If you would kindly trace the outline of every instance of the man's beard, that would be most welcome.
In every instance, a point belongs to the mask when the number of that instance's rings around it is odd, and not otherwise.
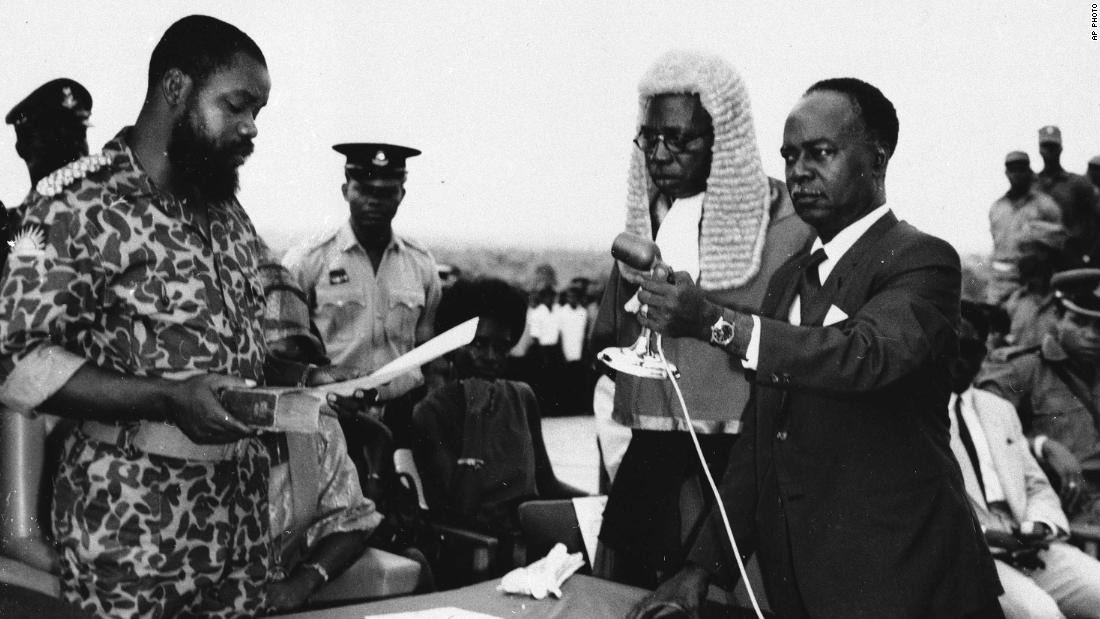
[[[220,147],[201,132],[201,123],[192,109],[174,123],[168,148],[168,158],[172,165],[174,179],[182,186],[197,189],[205,200],[215,203],[227,201],[234,197],[239,187],[238,164],[233,160],[236,155],[248,156],[252,151],[252,142],[246,139],[237,147]]]

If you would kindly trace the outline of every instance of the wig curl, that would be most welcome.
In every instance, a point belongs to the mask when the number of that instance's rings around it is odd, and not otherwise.
[[[769,183],[761,163],[747,90],[741,77],[732,66],[720,57],[688,51],[670,51],[660,56],[644,75],[639,84],[638,128],[644,123],[647,105],[652,97],[662,94],[697,94],[703,107],[711,115],[714,131],[711,168],[703,203],[699,242],[700,286],[708,291],[739,287],[749,282],[759,271],[769,217]],[[650,197],[654,191],[646,170],[644,154],[639,149],[632,149],[628,186],[626,231],[648,238],[653,234],[650,222]]]

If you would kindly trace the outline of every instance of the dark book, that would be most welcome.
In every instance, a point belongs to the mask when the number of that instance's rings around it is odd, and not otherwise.
[[[224,407],[239,420],[253,428],[275,432],[318,432],[320,408],[323,403],[322,398],[309,390],[293,387],[260,387],[258,388],[230,388],[222,392],[220,399]]]

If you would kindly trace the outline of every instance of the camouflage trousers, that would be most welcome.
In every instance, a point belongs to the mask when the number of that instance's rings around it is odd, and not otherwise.
[[[236,459],[209,463],[166,457],[89,439],[77,431],[69,438],[55,482],[53,524],[61,562],[62,596],[73,605],[100,617],[242,617],[259,615],[264,607],[269,557],[268,483],[270,458],[258,439],[245,442]]]

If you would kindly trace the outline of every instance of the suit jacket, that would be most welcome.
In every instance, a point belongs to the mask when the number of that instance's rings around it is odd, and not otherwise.
[[[762,309],[754,402],[747,408],[741,438],[732,451],[721,494],[743,554],[757,551],[772,607],[782,616],[799,614],[797,608],[782,608],[794,589],[812,617],[949,617],[988,607],[1000,592],[994,566],[966,496],[960,473],[949,446],[948,367],[957,353],[957,328],[961,279],[958,255],[946,242],[920,232],[889,213],[874,224],[839,260],[821,289],[831,302],[803,326],[788,325],[787,318],[808,252],[794,257],[773,275]],[[730,547],[716,518],[692,551],[691,560],[716,572],[724,569],[721,551]],[[849,317],[828,327],[819,327],[830,303]]]
[[[961,394],[964,401],[968,399],[975,411],[989,447],[994,470],[1005,494],[1005,500],[1016,522],[1043,521],[1059,527],[1063,533],[1069,531],[1069,525],[1058,496],[1051,487],[1046,476],[1030,451],[1015,409],[1010,402],[988,391],[973,388]],[[992,529],[1005,529],[1000,520],[989,511],[983,493],[975,477],[964,474],[964,483],[977,517],[984,527]],[[951,447],[958,462],[968,462],[969,458],[960,439],[952,436]]]

